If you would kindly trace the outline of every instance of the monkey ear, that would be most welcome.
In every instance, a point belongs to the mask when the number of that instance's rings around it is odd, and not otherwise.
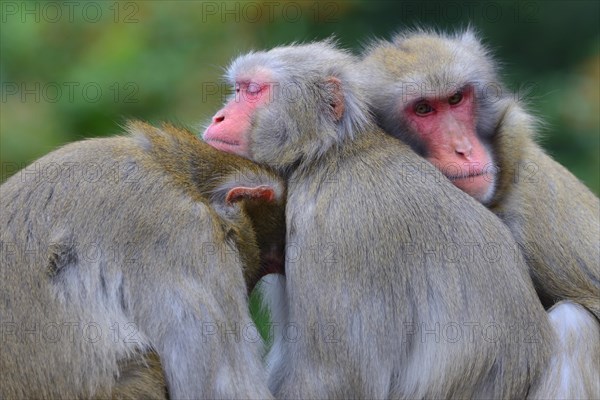
[[[335,77],[331,76],[325,79],[326,85],[328,89],[331,93],[331,101],[330,105],[332,113],[334,117],[335,121],[341,120],[345,110],[345,102],[341,80]]]
[[[271,202],[275,201],[276,195],[274,188],[270,186],[264,185],[253,187],[244,187],[242,186],[233,188],[228,191],[226,197],[226,203],[231,205],[240,201],[247,200],[258,200],[266,202]]]

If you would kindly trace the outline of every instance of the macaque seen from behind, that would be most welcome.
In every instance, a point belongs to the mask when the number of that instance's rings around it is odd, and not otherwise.
[[[90,140],[68,145],[38,160],[24,172],[16,174],[0,187],[3,203],[0,215],[2,254],[0,289],[0,316],[3,331],[0,369],[3,373],[0,398],[164,397],[166,393],[151,393],[143,379],[151,379],[153,389],[161,387],[160,376],[164,372],[169,398],[270,398],[260,358],[260,341],[238,340],[222,331],[251,326],[246,293],[262,274],[263,261],[282,262],[284,223],[284,186],[276,174],[249,161],[214,150],[188,132],[166,125],[158,129],[137,121],[128,125],[129,136]],[[156,365],[162,365],[163,371],[156,375]],[[145,366],[144,357],[150,357],[150,367]]]

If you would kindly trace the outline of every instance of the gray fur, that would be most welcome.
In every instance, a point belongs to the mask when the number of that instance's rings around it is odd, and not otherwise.
[[[325,87],[325,78],[332,77],[340,79],[344,85],[353,86],[357,79],[354,72],[342,67],[353,60],[353,56],[347,52],[336,51],[333,59],[329,50],[335,49],[334,41],[328,40],[323,42],[298,46],[278,47],[267,52],[255,52],[240,56],[232,62],[227,72],[229,83],[234,85],[239,74],[249,75],[262,68],[268,68],[276,82],[274,98],[280,106],[277,110],[266,108],[259,113],[255,123],[265,133],[259,136],[251,136],[252,159],[283,169],[301,160],[309,162],[319,158],[330,149],[354,138],[354,133],[360,131],[371,123],[369,107],[367,108],[363,92],[354,87],[344,88],[346,111],[338,125],[332,121],[328,108],[332,94]],[[282,116],[306,114],[312,112],[311,118],[304,119],[300,125]],[[306,60],[315,58],[316,53],[319,61],[307,66]],[[283,147],[287,150],[282,155],[279,149]]]
[[[406,82],[415,82],[429,92],[444,94],[445,83],[452,82],[458,87],[472,83],[476,86],[477,132],[482,142],[491,152],[497,165],[498,175],[494,194],[486,205],[506,223],[524,252],[530,268],[532,277],[545,303],[549,306],[562,299],[571,299],[585,306],[600,319],[600,248],[597,241],[600,236],[600,200],[573,175],[545,153],[536,141],[541,123],[528,112],[517,96],[501,84],[493,57],[471,30],[450,35],[428,30],[416,30],[399,34],[390,42],[378,41],[367,48],[361,66],[365,75],[377,77],[367,89],[375,113],[382,128],[394,137],[400,138],[422,154],[419,141],[406,126],[398,112],[400,100],[406,97],[402,89]],[[490,92],[480,89],[498,87],[497,96],[490,97]]]
[[[434,94],[440,96],[450,95],[468,83],[474,87],[478,101],[476,105],[478,114],[489,116],[478,120],[477,131],[484,137],[490,137],[496,128],[495,121],[500,117],[504,109],[505,99],[510,98],[511,94],[500,82],[495,62],[491,57],[488,50],[478,41],[473,30],[446,36],[431,30],[417,29],[399,33],[389,42],[381,40],[375,41],[366,46],[363,60],[360,67],[363,75],[371,77],[369,84],[364,87],[378,122],[387,132],[411,145],[419,154],[424,155],[426,151],[414,137],[409,134],[410,130],[398,117],[400,110],[407,104],[420,98]],[[432,37],[439,38],[434,43],[428,40]]]
[[[404,144],[381,132],[368,117],[369,104],[364,90],[373,77],[361,75],[356,59],[327,42],[281,48],[246,55],[233,62],[229,74],[230,80],[259,67],[269,70],[281,85],[297,80],[314,89],[314,97],[295,104],[276,100],[257,111],[250,137],[252,158],[288,172],[286,281],[264,283],[263,290],[284,327],[269,356],[270,386],[277,398],[523,398],[545,369],[554,340],[547,317],[536,296],[524,262],[508,229],[481,205],[446,181],[441,174]],[[352,124],[337,124],[325,111],[332,93],[319,83],[332,75],[341,80],[344,99],[351,102],[345,111]],[[423,329],[461,327],[463,333],[476,324],[478,333],[455,341],[427,335]],[[486,339],[480,331],[491,324],[499,328],[503,338],[493,341]],[[482,252],[489,243],[502,248],[499,259],[486,258]],[[459,246],[459,255],[448,260],[439,246]]]
[[[422,155],[427,152],[418,137],[407,125],[400,114],[401,106],[416,98],[406,95],[409,82],[423,89],[423,94],[450,95],[454,89],[445,90],[450,81],[455,88],[470,84],[475,86],[477,127],[478,136],[483,144],[491,153],[498,169],[494,190],[486,204],[508,227],[526,258],[532,279],[544,304],[550,307],[559,300],[572,300],[584,306],[600,319],[600,248],[597,241],[600,236],[600,203],[597,197],[568,171],[547,155],[535,141],[540,123],[525,108],[516,95],[507,90],[500,82],[495,59],[471,30],[451,34],[421,29],[400,33],[389,42],[379,41],[367,46],[361,64],[364,75],[374,77],[367,90],[380,126],[389,134],[402,140]],[[599,397],[597,381],[600,368],[590,369],[589,365],[598,364],[599,354],[597,349],[590,346],[591,352],[578,351],[579,357],[554,355],[552,366],[541,385],[546,390],[533,395],[539,397],[579,397],[587,390],[588,396]],[[570,329],[581,330],[581,336],[593,337],[598,331],[583,323],[577,328],[562,328],[553,317],[554,329],[560,332]],[[561,344],[557,349],[558,354],[571,352]],[[481,90],[494,87],[500,89],[497,93]],[[554,376],[562,376],[564,381],[554,382]],[[552,392],[551,388],[560,386],[560,392]],[[563,359],[577,362],[569,366]],[[578,378],[572,371],[582,372]],[[562,307],[569,311],[576,307]]]
[[[226,211],[219,214],[194,186],[182,184],[173,178],[178,174],[159,162],[153,145],[163,138],[174,159],[179,159],[189,151],[189,140],[174,145],[169,134],[141,123],[132,123],[129,128],[131,136],[89,140],[68,145],[47,155],[12,177],[1,186],[0,239],[2,247],[0,273],[1,372],[0,398],[107,398],[115,387],[131,385],[130,390],[136,390],[136,372],[124,374],[125,383],[120,381],[120,363],[144,366],[143,353],[157,352],[164,370],[170,398],[270,398],[260,360],[261,345],[242,338],[242,328],[250,326],[242,260],[245,256],[236,247],[236,228],[248,230],[238,205],[222,206]],[[202,168],[211,168],[205,151],[189,155],[201,178]],[[55,179],[47,175],[58,166],[63,173]],[[97,176],[84,176],[85,169],[102,173]],[[75,165],[72,175],[65,175],[68,165]],[[277,184],[279,193],[284,193],[280,182],[262,177]],[[146,396],[164,397],[165,393],[156,392]],[[224,328],[236,333],[225,336]]]

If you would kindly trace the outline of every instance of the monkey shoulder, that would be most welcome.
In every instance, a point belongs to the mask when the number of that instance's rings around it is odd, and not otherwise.
[[[520,180],[520,185],[515,186],[533,194],[536,198],[552,202],[557,207],[562,205],[571,208],[584,208],[598,217],[600,213],[600,201],[597,196],[565,167],[551,157],[537,144],[529,146],[518,166],[519,174],[516,178]],[[534,201],[531,197],[528,201]]]
[[[198,243],[222,243],[233,224],[237,222],[237,217],[229,213],[230,218],[224,218],[201,196],[191,196],[157,161],[153,155],[146,152],[130,137],[118,137],[91,139],[69,144],[41,158],[9,179],[2,187],[2,195],[11,199],[10,208],[3,208],[1,221],[3,236],[9,239],[23,236],[27,230],[40,249],[45,248],[49,240],[62,242],[75,240],[81,246],[92,243],[106,249],[113,249],[115,245],[120,247],[128,243],[138,249],[147,249],[138,256],[146,259],[146,253],[163,255],[167,263],[170,256],[198,252]],[[27,210],[40,210],[44,218],[36,218]],[[147,266],[156,264],[155,260],[146,260]],[[177,226],[177,230],[170,227]]]
[[[493,204],[491,208],[511,229],[521,241],[534,242],[543,240],[550,244],[562,240],[569,241],[581,239],[581,235],[562,235],[565,226],[577,226],[580,232],[595,232],[597,237],[600,233],[600,200],[567,169],[547,154],[539,145],[531,141],[524,149],[515,166],[512,178],[514,183],[504,190],[500,199]],[[550,246],[550,249],[558,250],[564,246]],[[597,245],[592,245],[590,249],[595,248],[597,253]],[[565,244],[567,248],[573,247]]]
[[[403,143],[380,132],[373,132],[373,135],[360,138],[342,153],[335,154],[310,170],[312,174],[300,174],[291,178],[289,185],[288,208],[290,217],[305,218],[313,221],[319,226],[328,229],[356,229],[361,226],[385,226],[390,235],[409,235],[421,235],[423,240],[435,237],[446,240],[459,232],[472,237],[479,237],[487,231],[490,226],[498,230],[496,238],[510,239],[510,233],[498,219],[472,198],[455,187],[432,165]],[[413,224],[414,221],[433,220],[438,224]]]

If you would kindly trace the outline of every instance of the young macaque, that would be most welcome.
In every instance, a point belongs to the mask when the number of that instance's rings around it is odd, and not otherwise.
[[[425,31],[416,31],[397,35],[391,42],[377,42],[368,48],[363,58],[362,73],[370,79],[369,96],[379,123],[389,134],[402,140],[442,171],[449,181],[485,205],[505,222],[524,253],[535,285],[544,304],[550,306],[562,299],[569,299],[584,306],[600,319],[600,200],[567,170],[547,155],[535,141],[537,126],[535,120],[499,81],[494,60],[471,31],[452,36]]]
[[[276,174],[245,159],[216,151],[189,132],[167,125],[156,128],[141,122],[132,122],[127,126],[128,136],[88,140],[70,144],[47,155],[1,185],[2,205],[0,212],[1,267],[0,272],[0,315],[2,334],[0,398],[261,398],[271,398],[261,360],[260,337],[251,323],[246,295],[266,269],[283,260],[285,186]]]
[[[570,364],[550,363],[559,354],[559,341],[536,294],[523,259],[507,227],[480,204],[446,180],[435,167],[418,156],[410,147],[386,134],[371,121],[364,89],[371,79],[361,74],[357,60],[328,41],[250,53],[233,61],[226,74],[236,92],[216,115],[202,137],[216,148],[272,166],[288,177],[286,216],[286,277],[263,287],[282,335],[277,336],[268,357],[270,389],[277,398],[519,398],[548,395],[546,382],[563,372],[568,376]],[[419,167],[421,173],[411,175],[412,167]]]

